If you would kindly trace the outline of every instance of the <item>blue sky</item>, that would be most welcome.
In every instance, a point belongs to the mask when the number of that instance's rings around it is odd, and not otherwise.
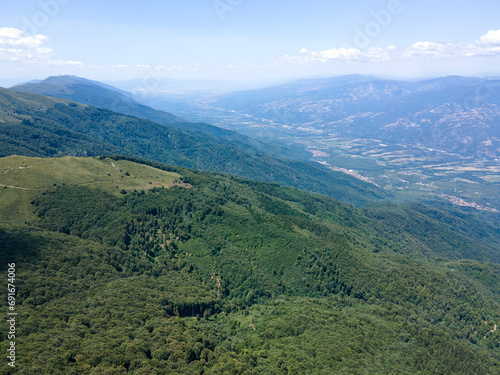
[[[97,80],[123,80],[153,76],[184,79],[218,79],[256,81],[308,76],[349,74],[353,73],[408,77],[425,77],[453,74],[491,76],[500,76],[500,2],[496,0],[469,1],[465,0],[358,0],[349,2],[333,0],[161,0],[136,1],[126,0],[27,0],[14,2],[3,0],[0,16],[0,83],[44,78],[50,75],[73,74]]]

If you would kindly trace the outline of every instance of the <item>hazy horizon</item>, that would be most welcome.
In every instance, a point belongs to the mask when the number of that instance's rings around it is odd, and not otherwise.
[[[486,0],[478,4],[465,1],[393,0],[360,1],[355,4],[313,0],[307,3],[298,0],[266,2],[262,1],[228,0],[168,2],[152,1],[145,3],[126,1],[105,3],[91,0],[84,3],[68,0],[30,0],[6,5],[0,15],[0,85],[11,85],[55,75],[69,74],[100,81],[115,82],[137,79],[221,80],[231,82],[273,82],[310,77],[355,74],[409,78],[426,78],[453,75],[487,77],[500,75],[500,23],[497,16],[500,12],[500,3]]]
[[[160,79],[153,84],[149,84],[142,78],[137,77],[123,80],[96,80],[82,76],[74,76],[76,77],[99,82],[127,91],[137,91],[142,90],[154,92],[170,91],[170,92],[191,90],[207,91],[227,91],[248,90],[262,88],[304,80],[326,79],[354,75],[364,76],[382,80],[405,81],[422,81],[443,78],[450,76],[459,76],[465,78],[472,78],[490,80],[498,80],[500,77],[490,77],[467,75],[429,76],[415,77],[406,77],[360,74],[355,74],[335,75],[316,75],[300,77],[290,77],[281,79],[253,81],[233,80],[174,78]],[[30,79],[4,79],[0,78],[0,87],[9,88],[26,83],[42,81],[53,76],[46,77],[33,77]]]

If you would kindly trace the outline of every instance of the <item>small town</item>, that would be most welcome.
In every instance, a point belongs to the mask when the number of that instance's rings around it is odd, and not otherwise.
[[[485,207],[474,202],[468,202],[461,198],[455,196],[451,196],[444,194],[439,195],[439,196],[450,201],[452,204],[464,207],[472,207],[478,210],[497,213],[500,212],[500,210],[488,207]]]

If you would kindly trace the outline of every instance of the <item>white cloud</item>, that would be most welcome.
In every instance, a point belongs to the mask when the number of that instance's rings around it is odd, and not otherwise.
[[[403,56],[408,57],[418,56],[431,57],[451,57],[459,55],[464,55],[466,48],[455,43],[446,43],[430,42],[426,41],[424,42],[418,42],[413,44],[404,51]]]
[[[55,66],[74,67],[86,67],[88,66],[84,63],[79,61],[75,61],[57,60],[48,60],[47,62],[46,60],[46,65]]]
[[[392,45],[388,46],[384,48],[376,47],[360,49],[350,47],[346,48],[334,48],[321,51],[310,51],[305,48],[301,49],[299,55],[285,55],[284,60],[289,63],[304,64],[318,62],[324,63],[333,62],[375,62],[386,61],[395,58],[413,58],[417,57],[430,58],[465,57],[500,55],[500,30],[491,30],[485,35],[481,37],[474,43],[444,42],[423,41],[414,43],[407,47],[399,49]]]
[[[48,66],[85,66],[84,63],[77,61],[66,61],[53,59],[54,51],[43,44],[50,40],[47,36],[39,34],[34,36],[25,36],[22,30],[9,27],[0,28],[0,62],[11,62],[33,64],[40,64]]]
[[[53,51],[49,48],[24,49],[14,48],[0,48],[0,61],[15,62],[33,62],[48,61],[53,54]]]
[[[500,46],[500,30],[490,30],[487,34],[483,36],[479,39],[478,44],[484,45],[495,46]]]
[[[361,56],[361,51],[356,49],[340,48],[334,48],[318,52],[310,52],[308,51],[303,53],[308,55],[312,60],[316,60],[321,62],[325,62],[333,60],[343,60],[347,61],[360,60]]]
[[[418,42],[408,47],[404,53],[406,57],[418,56],[437,57],[466,57],[483,56],[500,55],[500,30],[490,30],[487,34],[481,37],[474,43],[468,43],[449,42],[445,43],[433,42]]]
[[[24,36],[23,31],[13,28],[5,27],[0,29],[0,45],[20,46],[28,48],[34,48],[38,47],[45,42],[49,40],[46,36],[40,34],[33,36]]]
[[[305,48],[301,48],[299,56],[286,55],[285,60],[289,62],[303,64],[317,62],[325,63],[332,62],[368,62],[385,61],[390,58],[390,53],[397,48],[394,46],[389,46],[385,48],[369,48],[362,50],[354,48],[336,48],[320,51],[310,51]]]

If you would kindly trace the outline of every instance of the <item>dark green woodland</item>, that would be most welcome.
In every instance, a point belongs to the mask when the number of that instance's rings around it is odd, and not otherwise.
[[[13,193],[28,207],[21,225],[12,220],[22,210],[2,205],[3,214],[10,208],[10,219],[4,216],[1,227],[1,270],[5,275],[9,261],[17,264],[18,352],[16,374],[175,374],[437,374],[497,374],[500,367],[499,333],[496,329],[500,310],[499,296],[498,229],[486,224],[475,238],[468,233],[481,224],[469,218],[469,227],[463,227],[465,217],[420,204],[401,206],[378,204],[359,209],[327,197],[277,185],[117,157],[113,158],[79,159],[95,166],[104,177],[113,165],[121,169],[122,181],[133,180],[143,168],[179,176],[177,185],[166,187],[124,188],[112,186],[111,190],[94,183],[60,184],[39,188],[23,177],[42,167],[39,159],[3,158],[2,169],[19,184],[0,189],[0,200]],[[52,164],[63,164],[64,159],[53,159]],[[3,341],[0,348],[6,351],[8,343]],[[23,184],[31,190],[19,189]]]

